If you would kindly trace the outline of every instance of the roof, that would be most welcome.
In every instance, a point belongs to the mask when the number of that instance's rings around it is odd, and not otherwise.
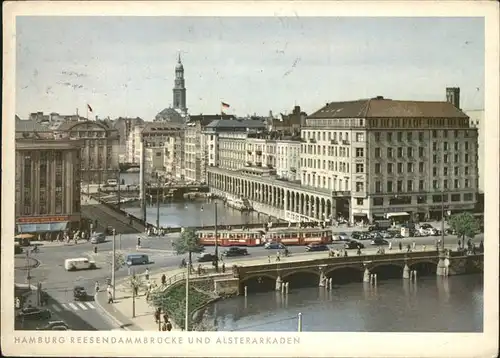
[[[142,133],[147,132],[161,131],[178,130],[184,127],[182,123],[178,123],[166,121],[156,121],[154,122],[146,122],[142,125],[137,127],[140,128]]]
[[[63,131],[70,130],[75,126],[79,124],[83,124],[87,123],[92,124],[96,124],[101,127],[105,130],[110,130],[110,129],[106,123],[102,121],[96,120],[98,121],[87,120],[89,121],[82,121],[70,120],[72,121],[67,121],[63,122],[56,128],[54,128],[58,131]]]
[[[189,117],[189,122],[199,122],[202,127],[206,126],[215,120],[225,119],[229,120],[231,119],[235,119],[234,115],[221,114],[209,115],[205,115],[202,114],[198,115],[193,115]]]
[[[399,118],[467,118],[467,115],[450,103],[442,101],[438,102],[426,101],[405,101],[386,99],[380,97],[369,99],[363,99],[352,101],[327,103],[324,107],[309,116],[308,119],[321,118],[390,118],[394,117]]]
[[[250,128],[254,129],[265,128],[266,126],[265,122],[261,120],[244,120],[238,119],[234,120],[226,119],[219,119],[213,121],[206,126],[206,128]]]
[[[178,123],[180,124],[185,123],[184,119],[178,111],[173,108],[168,107],[164,109],[155,116],[155,119],[161,121],[165,121],[174,123]]]
[[[40,132],[49,131],[49,129],[36,121],[37,120],[22,120],[18,117],[16,115],[15,122],[15,128],[16,132]]]

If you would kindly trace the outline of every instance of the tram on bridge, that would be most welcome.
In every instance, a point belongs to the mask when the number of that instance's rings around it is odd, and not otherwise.
[[[221,230],[217,230],[217,245],[222,246],[241,246],[252,247],[264,245],[267,242],[272,242],[281,243],[286,246],[293,246],[308,245],[313,243],[324,244],[328,244],[332,242],[332,233],[330,228],[269,228],[267,231],[258,229],[243,229]],[[197,233],[200,239],[200,243],[205,246],[214,246],[216,241],[215,236],[215,230],[199,230]]]

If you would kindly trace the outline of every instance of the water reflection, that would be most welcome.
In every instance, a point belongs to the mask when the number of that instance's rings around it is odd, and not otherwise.
[[[278,292],[249,293],[248,297],[237,297],[215,303],[219,330],[266,331],[295,331],[297,327],[297,316],[300,311],[303,315],[303,331],[394,332],[402,331],[415,332],[482,332],[483,302],[482,275],[448,277],[445,281],[438,277],[420,277],[416,283],[399,279],[378,281],[376,286],[360,283],[345,284],[332,290],[316,287],[289,290],[289,294]]]

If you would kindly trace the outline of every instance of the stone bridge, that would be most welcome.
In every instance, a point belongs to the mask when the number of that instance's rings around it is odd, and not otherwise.
[[[374,273],[382,279],[399,277],[406,279],[410,279],[410,271],[416,271],[418,275],[455,275],[482,272],[484,267],[484,258],[483,254],[468,255],[458,252],[449,251],[442,253],[435,251],[430,251],[403,253],[379,254],[357,256],[325,258],[299,261],[279,262],[233,266],[233,277],[239,280],[239,293],[243,292],[243,287],[257,283],[261,286],[274,287],[278,290],[282,282],[292,282],[292,286],[298,287],[301,281],[309,285],[324,286],[327,279],[344,278],[348,276],[354,281],[368,281],[369,276]]]

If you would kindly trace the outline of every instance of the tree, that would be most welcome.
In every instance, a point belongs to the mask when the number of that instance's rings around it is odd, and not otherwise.
[[[450,217],[449,223],[450,227],[455,231],[458,237],[462,239],[462,247],[466,237],[472,239],[479,230],[479,225],[477,221],[473,215],[469,213],[460,213],[454,215]]]
[[[125,256],[122,252],[116,251],[115,254],[115,271],[117,271],[121,268],[126,264],[125,257]],[[110,267],[110,271],[112,268],[113,260],[113,256],[112,252],[110,253],[108,253],[106,261]]]
[[[182,232],[180,236],[174,240],[172,244],[175,251],[177,255],[181,255],[187,253],[189,254],[189,262],[192,263],[192,253],[200,253],[204,251],[204,246],[200,244],[200,239],[195,230],[191,229],[187,229]]]

